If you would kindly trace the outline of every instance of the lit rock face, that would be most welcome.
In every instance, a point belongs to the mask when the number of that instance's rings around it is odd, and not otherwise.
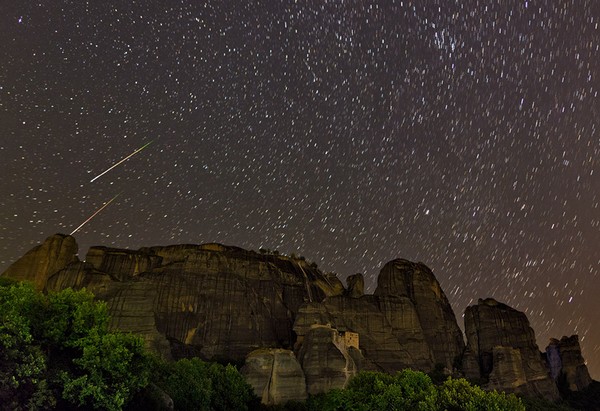
[[[572,391],[581,391],[588,387],[592,381],[583,357],[581,353],[578,336],[574,335],[569,337],[563,336],[560,340],[552,338],[548,347],[546,347],[546,356],[550,369],[552,378],[559,384],[565,384],[568,389]]]
[[[246,361],[245,374],[264,403],[273,404],[306,397],[307,392],[316,393],[345,386],[349,378],[359,370],[378,370],[392,373],[405,368],[430,371],[439,363],[451,370],[461,353],[464,376],[486,380],[490,388],[557,399],[557,390],[535,342],[535,336],[524,314],[489,298],[466,310],[465,323],[468,344],[466,348],[447,299],[430,269],[422,264],[400,259],[389,262],[381,270],[375,295],[364,295],[364,278],[359,274],[349,277],[347,290],[334,274],[325,274],[301,260],[272,254],[261,254],[219,244],[181,245],[125,250],[92,246],[84,263],[77,259],[77,244],[71,236],[53,235],[17,261],[2,276],[33,282],[38,289],[48,291],[85,287],[107,303],[111,316],[111,328],[142,334],[150,348],[169,359],[195,356],[210,360]],[[553,377],[564,377],[571,390],[586,388],[590,381],[576,336],[550,342],[546,355]]]
[[[525,314],[492,299],[480,300],[477,305],[468,307],[465,312],[465,325],[467,340],[467,345],[463,359],[463,370],[467,377],[488,380],[488,388],[523,394],[531,396],[539,396],[551,399],[558,399],[558,390],[550,377],[548,368],[543,361],[535,339],[535,335]]]
[[[354,357],[360,357],[361,353],[355,345],[358,345],[358,336],[348,335],[326,325],[318,325],[311,328],[305,336],[298,354],[298,358],[305,375],[308,394],[315,394],[327,392],[333,389],[340,389],[345,387],[351,377],[358,373],[358,367],[351,353],[354,349]],[[356,337],[356,344],[352,344],[352,339],[347,337]]]
[[[78,250],[78,246],[74,238],[71,236],[60,234],[56,234],[49,237],[41,244],[28,251],[25,255],[12,264],[2,275],[2,276],[19,281],[24,281],[32,283],[37,290],[43,290],[49,277],[69,264],[78,261],[77,254]]]
[[[293,400],[298,401],[302,401],[307,398],[306,385],[304,373],[293,352],[289,350],[279,349],[260,349],[252,352],[248,355],[243,366],[240,371],[247,381],[252,387],[256,395],[261,399],[261,403],[269,405],[280,404]]]
[[[300,342],[313,326],[327,324],[341,332],[350,331],[358,334],[360,338],[360,349],[367,361],[377,369],[388,372],[393,372],[406,368],[431,371],[438,362],[451,370],[455,359],[461,355],[464,348],[462,335],[450,306],[436,279],[428,268],[422,264],[417,264],[404,260],[395,260],[386,264],[380,273],[377,290],[374,295],[359,296],[358,292],[328,297],[320,303],[310,303],[301,307],[294,326]],[[360,288],[355,286],[360,283],[360,279],[349,279],[349,290]]]
[[[79,262],[68,265],[50,277],[45,285],[48,290],[86,287],[108,303],[113,328],[142,334],[150,346],[167,358],[198,356],[205,359],[223,359],[242,362],[248,353],[260,347],[291,348],[295,339],[292,328],[298,308],[306,302],[320,301],[327,296],[345,291],[339,280],[323,274],[303,261],[282,256],[266,255],[217,244],[204,244],[143,248],[136,251],[93,246],[86,258],[86,263]]]
[[[378,278],[378,286],[375,293],[382,301],[400,298],[405,300],[404,305],[413,305],[427,344],[431,350],[435,364],[441,364],[451,371],[457,358],[461,356],[464,349],[463,335],[457,323],[456,318],[448,300],[433,273],[428,267],[421,263],[415,263],[402,259],[397,259],[387,263],[383,268]]]
[[[433,369],[434,363],[430,348],[427,344],[415,310],[411,303],[407,299],[397,298],[380,300],[380,298],[372,295],[366,295],[360,298],[355,298],[344,296],[336,296],[325,299],[322,303],[309,303],[300,308],[293,330],[298,334],[298,343],[302,344],[303,339],[315,325],[329,325],[341,332],[351,331],[358,334],[360,341],[360,349],[365,357],[373,363],[376,370],[384,371],[393,373],[404,368],[411,368],[428,371]]]
[[[90,247],[86,257],[86,262],[92,265],[94,269],[101,272],[110,273],[110,275],[120,281],[125,281],[142,273],[147,272],[161,265],[163,258],[155,254],[143,249],[138,251],[101,247]]]

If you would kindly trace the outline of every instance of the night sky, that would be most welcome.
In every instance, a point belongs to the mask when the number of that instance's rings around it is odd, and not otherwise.
[[[578,333],[593,377],[600,378],[600,96],[600,2],[580,0],[516,1],[387,1],[376,4],[359,1],[88,1],[4,1],[0,9],[0,271],[52,233],[69,233],[111,199],[115,200],[75,233],[82,259],[91,244],[130,248],[166,244],[217,242],[252,249],[267,248],[301,255],[343,278],[358,272],[365,273],[369,293],[375,290],[377,273],[385,262],[400,257],[423,262],[433,269],[452,304],[461,326],[465,307],[488,295],[527,313],[543,350],[549,338]],[[92,178],[151,141],[147,147],[91,183]]]

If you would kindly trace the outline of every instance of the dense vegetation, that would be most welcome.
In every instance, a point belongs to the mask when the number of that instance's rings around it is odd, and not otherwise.
[[[540,400],[522,400],[512,395],[485,391],[463,379],[439,379],[437,374],[429,375],[407,369],[394,375],[372,372],[361,372],[352,379],[346,388],[310,397],[307,401],[271,407],[262,406],[235,366],[204,362],[196,358],[167,363],[147,352],[140,336],[109,331],[107,306],[103,302],[95,301],[91,292],[67,290],[47,295],[37,292],[30,285],[7,282],[0,278],[0,410],[77,409],[127,410],[131,411],[161,409],[172,400],[176,410],[236,410],[263,409],[296,411],[373,410],[474,410],[565,410],[570,408]],[[585,393],[571,393],[570,404],[586,410],[600,398],[598,383],[594,383]]]
[[[521,400],[514,396],[495,392],[486,392],[463,379],[448,379],[439,386],[434,385],[430,377],[424,373],[410,370],[403,370],[394,376],[375,372],[362,372],[356,375],[349,383],[347,389],[337,390],[310,398],[307,404],[309,410],[352,410],[356,411],[379,410],[412,410],[416,411],[459,410],[492,410],[515,411],[526,410]]]
[[[133,409],[134,402],[144,410],[151,406],[147,402],[159,402],[164,393],[172,398],[177,410],[245,410],[253,399],[251,389],[234,367],[205,363],[196,359],[166,363],[145,352],[142,338],[129,334],[109,332],[107,306],[102,302],[94,301],[92,293],[68,289],[47,295],[37,292],[28,284],[0,284],[0,410],[71,409],[87,409],[120,410],[126,407]]]

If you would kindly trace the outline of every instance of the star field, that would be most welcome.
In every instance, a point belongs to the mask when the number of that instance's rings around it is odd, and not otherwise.
[[[359,271],[365,274],[368,292],[374,291],[380,266],[397,257],[423,262],[433,269],[458,316],[479,298],[491,296],[527,313],[543,350],[549,338],[578,333],[593,378],[600,377],[600,251],[600,131],[600,3],[580,0],[542,1],[392,1],[373,3],[340,0],[311,2],[153,1],[104,2],[74,1],[38,2],[26,0],[3,6],[0,35],[0,271],[52,233],[69,233],[116,194],[120,196],[75,234],[82,259],[91,244],[130,248],[181,243],[218,242],[256,250],[262,247],[302,255],[344,278]],[[93,182],[89,180],[151,140],[153,144]]]

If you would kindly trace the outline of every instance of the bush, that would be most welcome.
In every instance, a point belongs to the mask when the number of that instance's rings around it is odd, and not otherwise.
[[[3,409],[37,409],[57,406],[61,408],[78,407],[112,410],[119,410],[141,388],[148,384],[149,370],[148,362],[141,338],[126,334],[108,332],[108,315],[105,303],[94,302],[92,293],[68,289],[45,296],[26,284],[0,285],[0,371],[0,398]]]
[[[508,395],[504,393],[499,393],[495,391],[488,392],[484,391],[479,387],[471,385],[466,379],[455,379],[449,378],[439,387],[438,402],[438,408],[449,411],[476,410],[487,411],[525,411],[525,407],[521,401],[513,394]]]
[[[307,403],[307,409],[316,411],[321,410],[327,411],[340,410],[410,410],[435,411],[439,410],[458,411],[466,410],[471,411],[483,410],[510,411],[524,411],[525,407],[517,397],[495,392],[486,392],[463,379],[447,379],[441,386],[436,387],[429,376],[421,372],[406,369],[393,376],[386,374],[374,372],[361,372],[351,379],[346,389],[340,390],[334,390],[328,393],[310,397]]]
[[[235,367],[231,365],[224,366],[217,363],[208,363],[196,358],[180,360],[174,363],[157,362],[155,373],[155,383],[171,397],[177,410],[247,410],[249,404],[253,399],[252,388],[248,385]]]

